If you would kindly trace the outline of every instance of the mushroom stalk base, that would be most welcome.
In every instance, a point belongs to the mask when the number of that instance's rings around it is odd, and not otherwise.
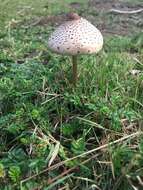
[[[73,80],[72,83],[73,81],[73,86],[76,87],[77,79],[77,56],[75,55],[73,56],[72,57],[72,61],[73,69],[72,67],[73,71]]]

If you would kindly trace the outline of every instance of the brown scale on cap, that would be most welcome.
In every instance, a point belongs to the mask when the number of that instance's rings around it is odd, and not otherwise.
[[[77,20],[81,18],[77,13],[74,13],[72,12],[67,14],[67,18],[70,20]]]

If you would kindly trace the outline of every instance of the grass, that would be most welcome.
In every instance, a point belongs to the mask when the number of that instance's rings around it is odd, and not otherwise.
[[[47,40],[54,26],[31,26],[24,24],[38,17],[47,15],[62,13],[61,6],[65,6],[65,11],[69,11],[68,5],[69,1],[61,1],[56,8],[54,6],[44,12],[47,2],[43,1],[18,1],[14,0],[12,3],[9,1],[2,1],[0,15],[1,19],[0,26],[0,122],[0,190],[7,190],[16,189],[25,190],[32,190],[36,189],[43,190],[72,190],[90,190],[94,189],[109,190],[123,190],[142,189],[143,168],[143,142],[142,138],[143,112],[143,38],[141,31],[136,34],[123,36],[119,35],[109,35],[104,37],[104,49],[97,55],[79,57],[79,78],[76,90],[73,90],[71,84],[71,66],[69,57],[57,55],[50,52],[47,47]],[[86,5],[82,3],[80,12],[87,9]],[[133,70],[140,70],[139,74],[135,75],[131,74]],[[24,11],[22,16],[17,14],[17,11]],[[22,9],[18,10],[18,6],[25,6]],[[54,0],[49,3],[57,3]],[[19,22],[17,24],[12,18]],[[30,7],[31,12],[27,11]]]

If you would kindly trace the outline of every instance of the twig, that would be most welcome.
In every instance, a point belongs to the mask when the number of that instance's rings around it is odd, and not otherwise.
[[[21,187],[22,185],[22,184],[30,180],[31,179],[32,179],[48,171],[53,170],[56,168],[61,166],[70,161],[74,160],[74,159],[82,157],[92,153],[100,150],[103,149],[107,148],[109,146],[116,144],[125,140],[127,140],[133,138],[137,136],[143,135],[143,132],[137,132],[130,135],[127,135],[121,138],[109,143],[103,145],[96,148],[83,153],[76,156],[68,159],[64,161],[61,161],[61,162],[54,165],[50,167],[49,167],[42,171],[37,174],[36,174],[21,181]]]
[[[45,101],[40,104],[43,105],[49,102],[50,101],[55,99],[59,97],[61,95],[57,95],[53,97],[49,99],[48,99]]]
[[[81,177],[76,176],[75,178],[74,176],[71,178],[78,179],[84,181],[93,183],[92,187],[94,187],[99,190],[101,190],[95,183],[95,181],[87,178]]]
[[[117,132],[116,132],[113,130],[106,128],[105,128],[101,125],[95,122],[85,119],[85,118],[78,117],[76,118],[90,125],[91,126],[98,128],[103,130],[108,131],[115,133],[119,135],[123,135],[121,133]]]
[[[40,17],[39,19],[32,23],[28,25],[22,27],[25,29],[32,27],[39,24],[42,19]]]
[[[62,187],[59,189],[57,190],[69,190],[69,188],[67,186],[66,184],[66,186]]]
[[[125,10],[127,11],[123,10],[111,9],[108,11],[111,12],[122,14],[134,14],[143,12],[143,9],[133,10],[129,11]]]
[[[76,169],[76,167],[72,167],[74,168],[71,168],[65,171],[59,175],[49,181],[48,185],[52,184],[53,182],[66,175],[75,169]]]

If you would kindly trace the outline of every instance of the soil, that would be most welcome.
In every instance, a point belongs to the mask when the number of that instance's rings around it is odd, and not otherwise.
[[[81,4],[75,1],[74,3],[70,3],[69,6],[76,11],[81,15],[89,20],[95,25],[106,35],[114,35],[128,35],[136,33],[142,32],[143,24],[143,11],[139,13],[135,14],[130,14],[116,13],[111,11],[111,9],[115,9],[123,11],[128,11],[137,10],[143,8],[143,3],[136,3],[126,2],[126,0],[89,0],[88,2],[88,6],[83,8]],[[35,24],[36,25],[52,25],[56,26],[61,24],[62,23],[66,20],[66,16],[65,14],[61,14],[59,15],[49,16],[40,18]]]
[[[97,11],[97,16],[95,16],[93,17],[91,13],[90,17],[91,15],[91,18],[89,18],[92,22],[93,24],[98,25],[101,30],[106,34],[126,35],[137,33],[141,32],[143,27],[143,11],[139,13],[135,14],[124,14],[112,12],[111,9],[115,9],[123,11],[129,11],[141,9],[143,8],[143,3],[136,3],[128,2],[125,0],[89,0],[89,7],[93,7],[91,8]]]

